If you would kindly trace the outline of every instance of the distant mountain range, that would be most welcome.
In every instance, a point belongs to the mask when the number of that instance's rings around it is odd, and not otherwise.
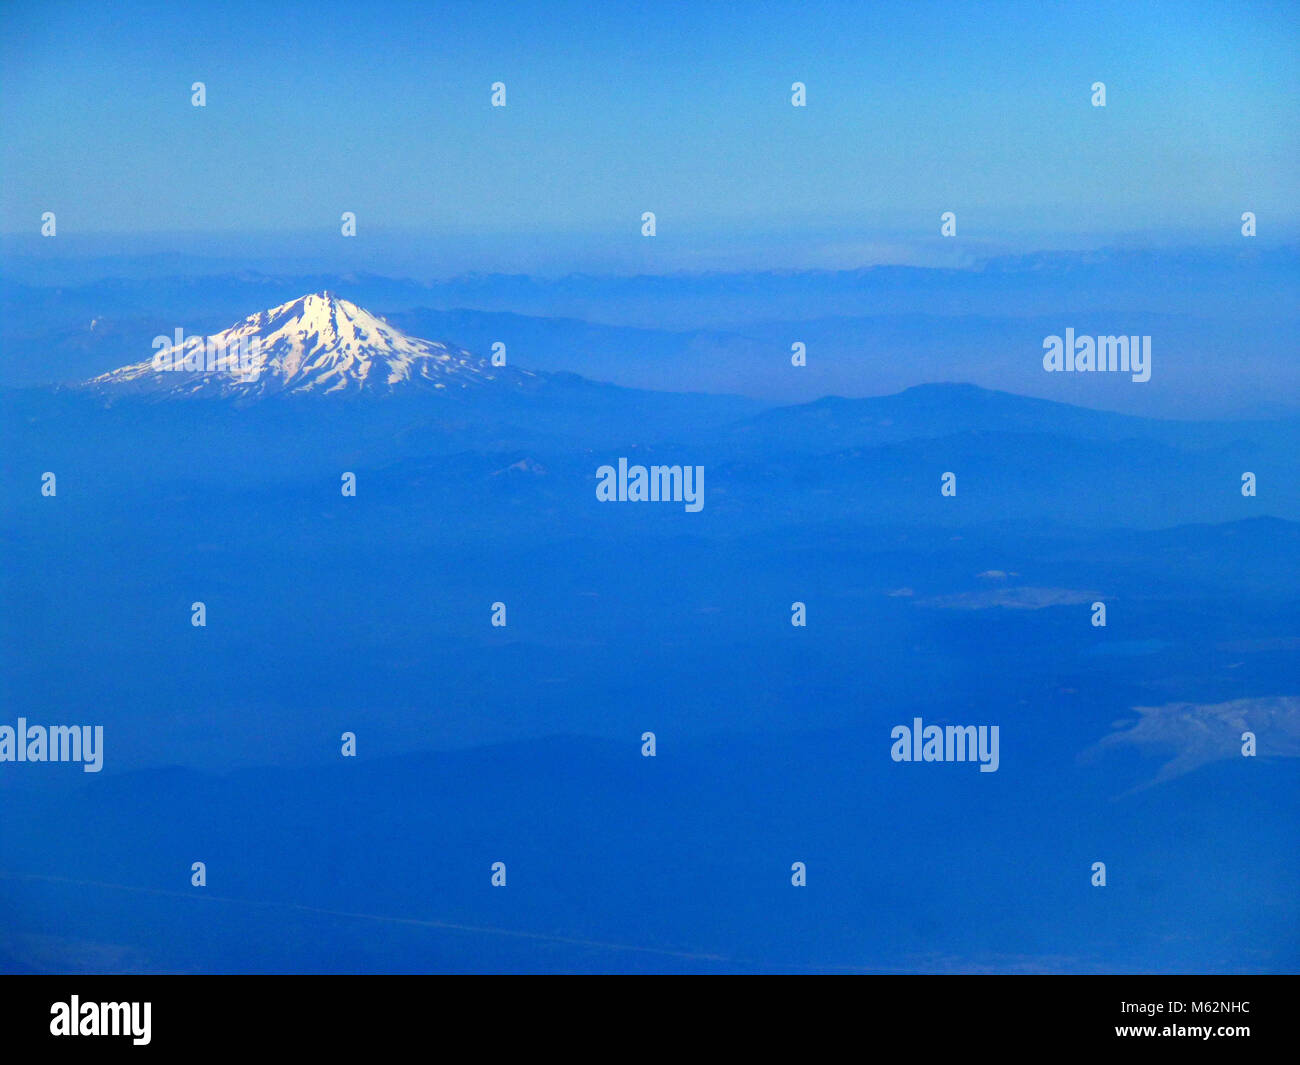
[[[160,346],[156,354],[69,388],[0,391],[1,474],[20,494],[41,471],[59,470],[62,487],[82,493],[132,491],[144,480],[228,483],[238,459],[237,483],[313,484],[342,470],[366,471],[368,484],[400,498],[408,481],[479,502],[474,514],[496,520],[495,506],[533,506],[532,523],[586,521],[595,468],[616,458],[707,466],[710,502],[695,527],[739,528],[845,520],[951,525],[1005,519],[1148,528],[1269,516],[1300,520],[1291,487],[1300,477],[1300,420],[1176,421],[1121,414],[957,383],[920,385],[886,396],[853,399],[829,396],[807,403],[772,406],[737,396],[628,388],[568,373],[505,366],[446,341],[424,339],[324,289],[256,313],[217,333]],[[939,495],[939,476],[951,470],[961,486],[955,499]],[[1240,494],[1246,471],[1259,481],[1257,498]]]
[[[248,269],[178,274],[179,260],[146,264],[113,276],[24,285],[15,279],[12,258],[0,280],[0,386],[18,387],[77,382],[146,358],[153,338],[177,328],[213,336],[252,311],[296,302],[303,293],[337,292],[406,334],[485,355],[498,340],[509,348],[509,365],[539,372],[573,372],[626,387],[672,391],[740,393],[768,404],[806,402],[828,394],[858,397],[893,393],[920,383],[966,380],[991,389],[1143,416],[1257,418],[1294,415],[1300,393],[1300,366],[1287,356],[1297,327],[1296,248],[1254,248],[1153,253],[1115,252],[994,260],[969,270],[882,266],[858,270],[640,276],[460,276],[429,283],[357,272],[262,272]],[[1154,378],[1141,386],[1104,375],[1083,379],[1043,373],[1040,342],[1068,326],[1093,335],[1121,332],[1153,336]],[[790,367],[791,344],[806,345],[807,366]]]

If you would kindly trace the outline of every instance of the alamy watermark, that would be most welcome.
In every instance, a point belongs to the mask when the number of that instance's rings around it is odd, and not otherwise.
[[[185,337],[181,328],[177,327],[172,338],[162,334],[154,338],[152,347],[156,350],[151,362],[153,370],[161,372],[184,371],[198,372],[221,371],[246,373],[252,370],[260,354],[261,339],[256,336],[242,335],[228,343],[218,335],[205,338],[197,336]]]
[[[26,717],[18,717],[16,726],[6,725],[0,726],[0,762],[82,762],[84,772],[100,772],[103,762],[103,726],[28,725]]]
[[[928,762],[941,761],[952,762],[979,761],[981,773],[996,772],[1000,765],[999,745],[999,726],[973,725],[923,726],[922,718],[914,718],[911,726],[897,725],[891,731],[891,759],[896,762]]]
[[[699,512],[704,506],[704,467],[700,466],[628,465],[627,457],[619,457],[617,469],[609,465],[601,465],[596,472],[597,479],[596,496],[602,502],[646,501],[651,502],[683,502],[687,512]]]
[[[69,1001],[57,1001],[50,1006],[51,1019],[49,1027],[51,1036],[129,1036],[134,1045],[148,1045],[151,1040],[151,1002],[82,1002],[78,995],[71,995]]]
[[[1042,345],[1046,353],[1043,357],[1044,370],[1050,372],[1079,372],[1098,371],[1131,373],[1133,382],[1147,382],[1151,374],[1151,336],[1076,336],[1073,328],[1066,328],[1064,338],[1053,334],[1044,338]]]

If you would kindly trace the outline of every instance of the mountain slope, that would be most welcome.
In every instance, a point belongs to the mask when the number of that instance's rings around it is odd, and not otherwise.
[[[324,290],[252,315],[223,332],[207,337],[193,336],[157,351],[152,359],[123,367],[89,380],[86,387],[108,398],[136,394],[181,397],[256,399],[276,395],[395,394],[409,389],[460,392],[491,386],[521,389],[535,382],[535,374],[513,368],[492,366],[489,361],[460,348],[412,337],[349,301]]]

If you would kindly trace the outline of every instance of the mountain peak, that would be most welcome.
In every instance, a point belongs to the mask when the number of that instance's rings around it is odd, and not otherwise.
[[[328,289],[299,297],[250,316],[222,332],[208,337],[188,336],[178,344],[158,338],[154,358],[100,375],[87,383],[87,387],[113,396],[124,394],[225,397],[247,400],[280,394],[393,394],[408,388],[456,393],[492,384],[522,386],[535,374],[496,366],[464,349],[411,336]]]

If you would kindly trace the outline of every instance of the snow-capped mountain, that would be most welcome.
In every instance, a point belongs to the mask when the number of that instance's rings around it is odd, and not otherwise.
[[[86,387],[109,396],[135,394],[253,399],[275,395],[392,394],[411,389],[456,393],[492,386],[518,390],[538,381],[538,375],[508,367],[493,367],[489,360],[448,345],[412,337],[351,302],[323,290],[253,315],[222,332],[208,337],[193,336],[157,350],[151,359],[117,369],[86,382]]]

